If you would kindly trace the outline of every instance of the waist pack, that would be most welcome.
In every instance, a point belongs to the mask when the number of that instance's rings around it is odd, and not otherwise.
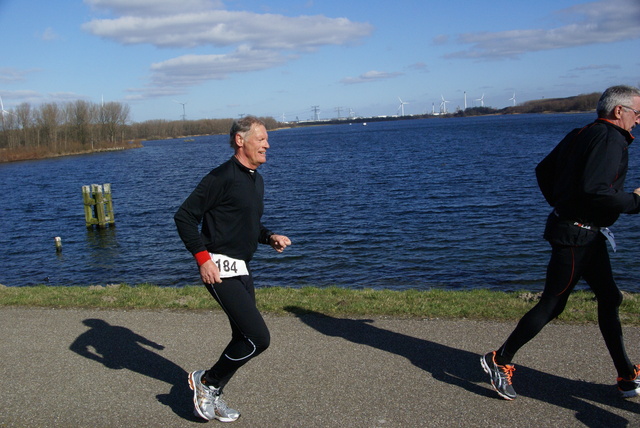
[[[554,211],[548,216],[543,237],[552,244],[567,246],[587,246],[600,236],[600,228],[596,226],[582,224],[571,220],[561,219]]]

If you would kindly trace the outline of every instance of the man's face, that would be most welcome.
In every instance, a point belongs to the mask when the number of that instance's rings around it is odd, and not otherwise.
[[[239,134],[236,137],[236,143],[238,146],[237,156],[243,165],[249,168],[254,169],[266,162],[266,150],[270,147],[268,143],[268,135],[266,129],[263,125],[254,124],[244,137]]]
[[[631,105],[626,106],[622,106],[620,113],[620,120],[622,124],[621,128],[622,127],[630,132],[636,125],[640,124],[640,116],[632,110],[640,111],[640,97],[633,97]]]

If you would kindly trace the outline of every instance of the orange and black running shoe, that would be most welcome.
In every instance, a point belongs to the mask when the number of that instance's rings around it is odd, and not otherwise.
[[[501,397],[507,400],[513,400],[517,396],[512,385],[512,376],[515,368],[512,364],[498,365],[495,361],[495,351],[488,353],[481,357],[481,364],[484,370],[491,377],[491,383],[493,387]]]
[[[621,393],[624,398],[628,398],[633,397],[640,395],[640,365],[636,365],[634,368],[634,375],[631,379],[627,379],[620,377],[617,378],[617,383],[618,389]]]

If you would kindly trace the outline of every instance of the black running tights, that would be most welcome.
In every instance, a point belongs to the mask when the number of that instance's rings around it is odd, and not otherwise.
[[[204,377],[206,382],[218,388],[223,388],[239,368],[268,348],[270,341],[270,333],[263,319],[256,306],[255,293],[252,277],[248,276],[226,278],[220,283],[206,285],[208,290],[228,316],[232,332],[231,340],[216,363],[206,373]]]
[[[547,323],[561,314],[565,308],[569,295],[580,278],[583,277],[595,294],[598,304],[598,320],[600,330],[619,376],[630,376],[635,372],[625,350],[622,330],[618,314],[618,310],[622,300],[622,296],[613,278],[606,242],[604,236],[600,236],[592,243],[583,247],[552,246],[552,254],[548,266],[545,286],[541,299],[519,322],[515,329],[497,353],[497,359],[500,364],[510,363],[518,350],[538,334]]]

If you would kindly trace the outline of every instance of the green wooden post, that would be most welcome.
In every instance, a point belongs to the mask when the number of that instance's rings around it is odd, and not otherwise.
[[[84,206],[86,226],[89,227],[96,225],[100,228],[104,228],[108,225],[115,225],[110,183],[107,183],[102,186],[97,184],[82,187]]]
[[[114,216],[112,199],[111,188],[110,182],[103,185],[104,191],[105,213],[105,220],[108,224],[113,225],[115,224],[115,220]]]
[[[87,227],[91,227],[95,224],[97,224],[97,220],[95,219],[94,214],[95,199],[92,198],[90,186],[82,186],[83,199],[86,225]]]
[[[106,226],[105,210],[103,193],[101,185],[96,184],[92,184],[91,187],[93,196],[95,200],[95,209],[98,227],[101,228],[105,228]]]

